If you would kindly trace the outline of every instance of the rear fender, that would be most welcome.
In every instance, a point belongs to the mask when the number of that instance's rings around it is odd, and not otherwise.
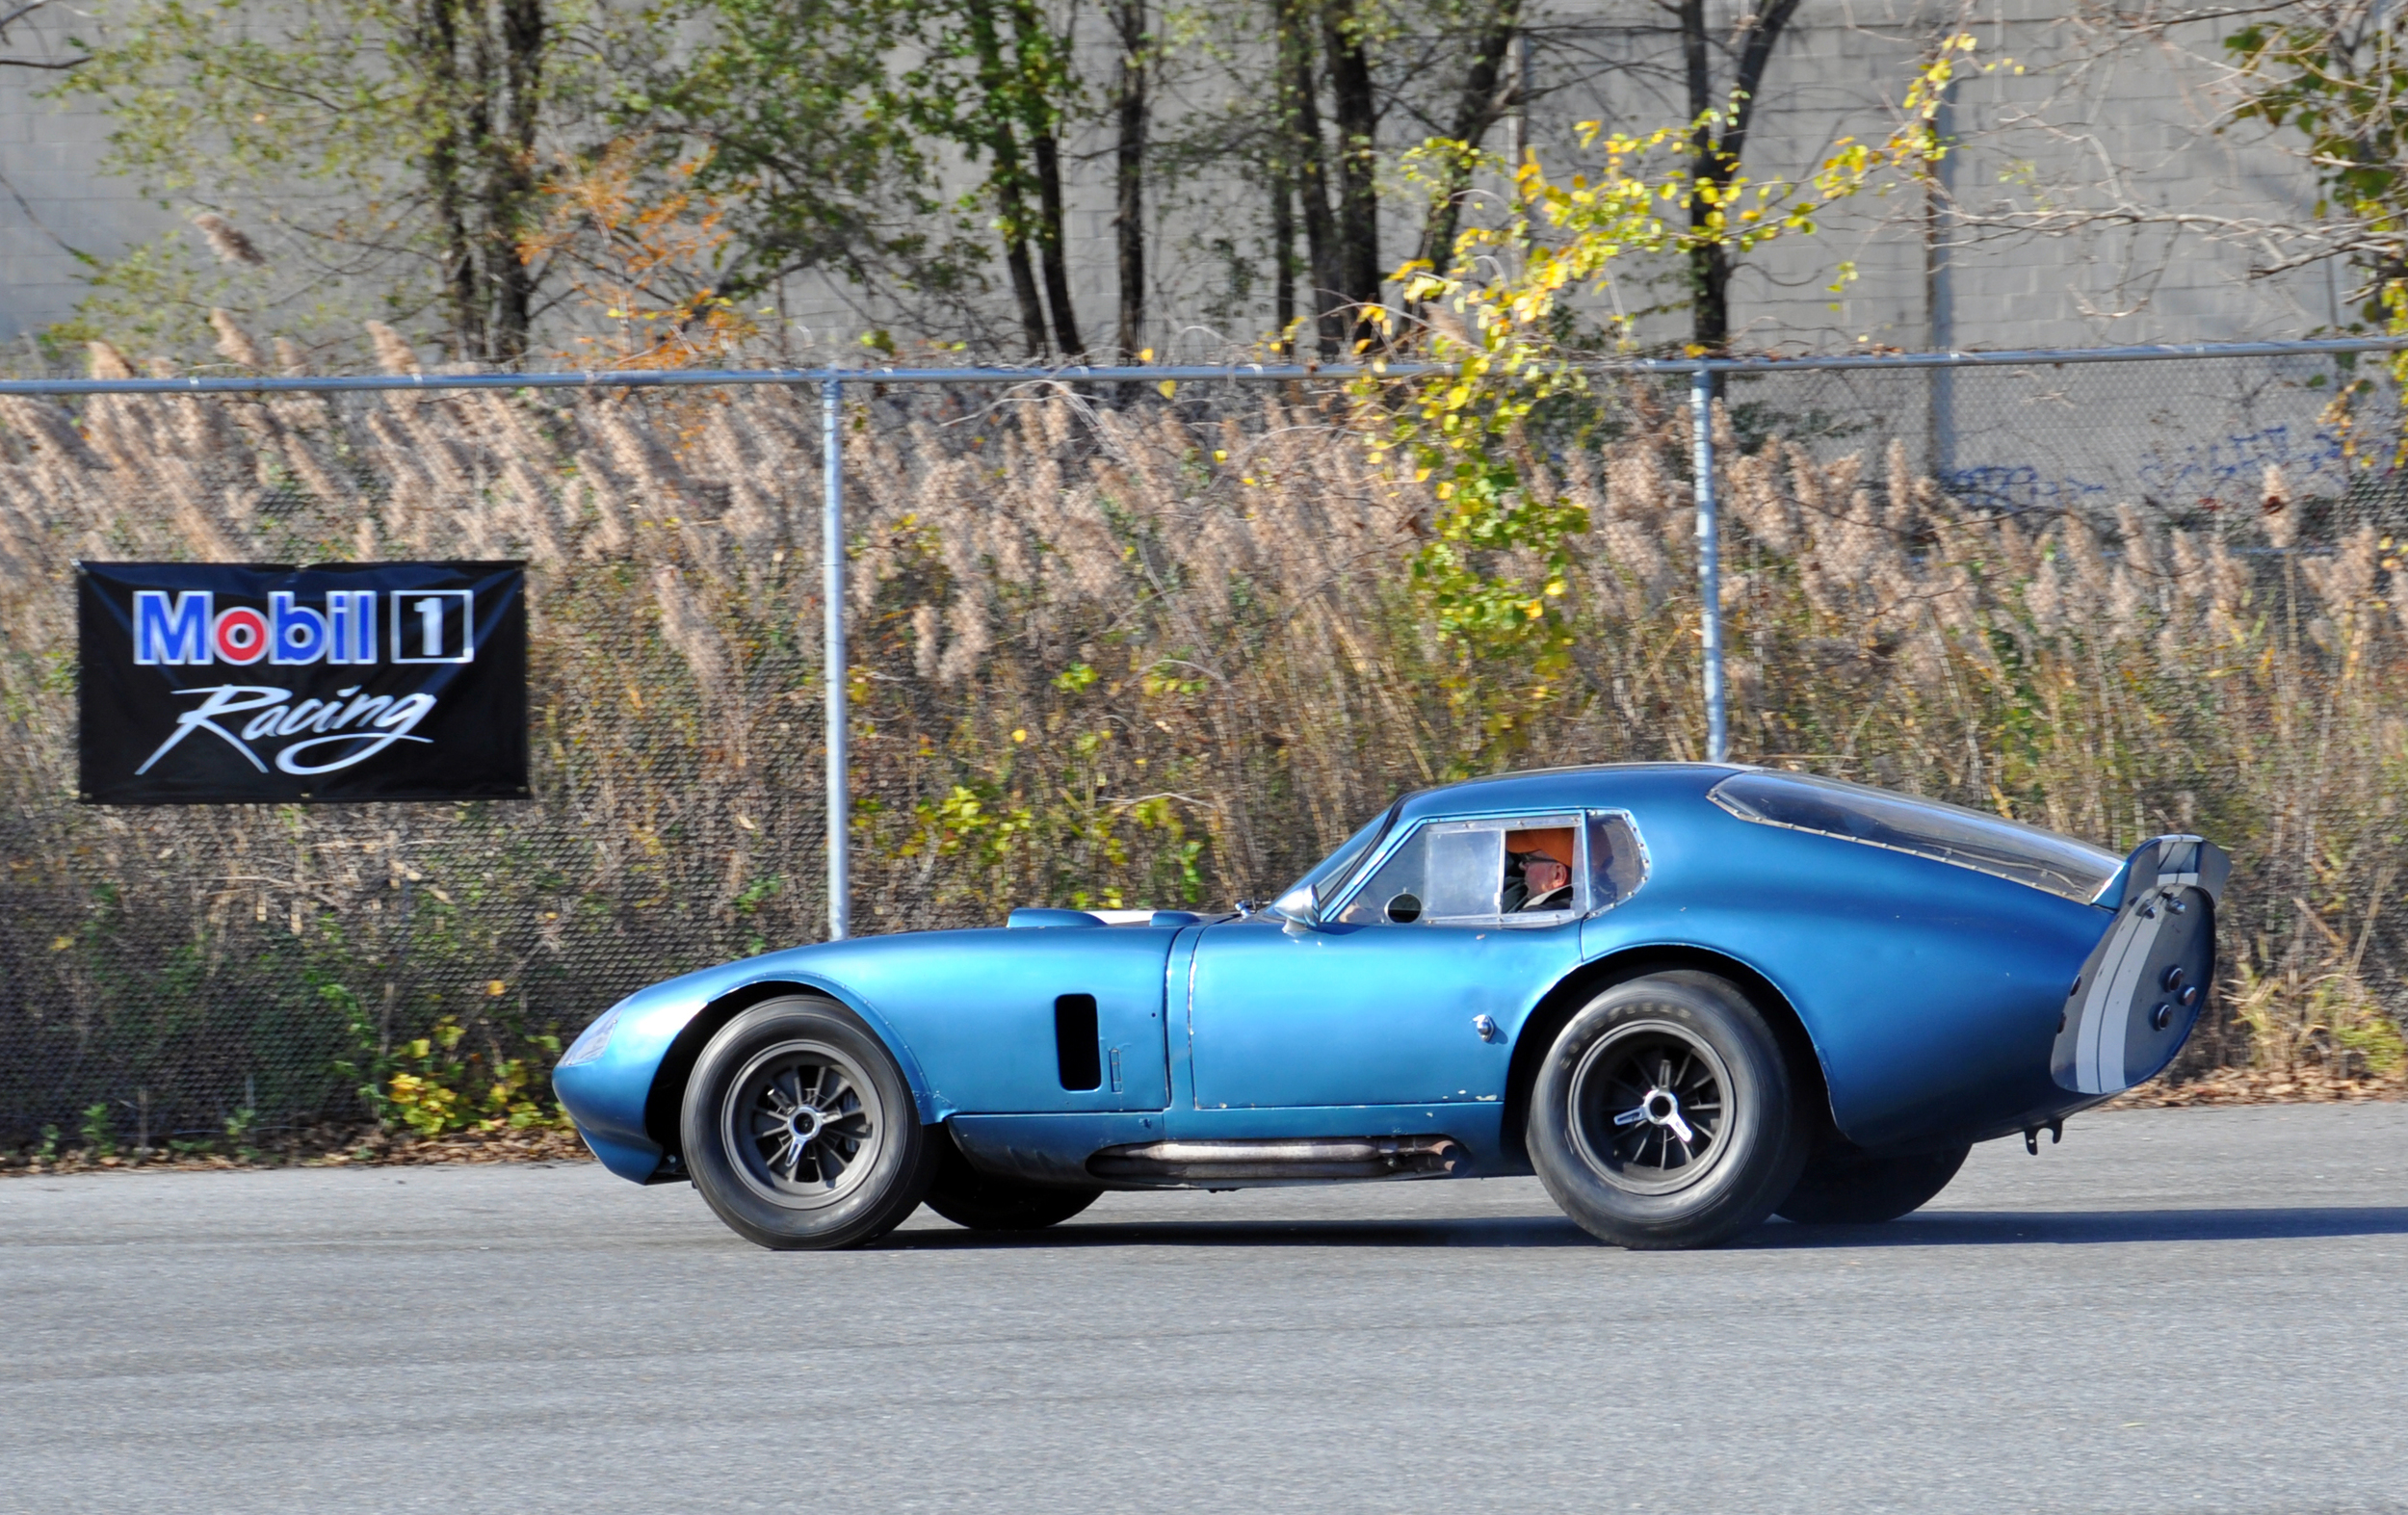
[[[1838,1130],[1822,1056],[1787,993],[1757,969],[1730,953],[1681,942],[1639,942],[1584,964],[1554,986],[1516,1029],[1502,1114],[1501,1145],[1510,1162],[1527,1166],[1523,1136],[1531,1091],[1547,1052],[1572,1016],[1597,996],[1618,984],[1655,972],[1689,970],[1712,974],[1734,983],[1768,1021],[1819,1140]]]

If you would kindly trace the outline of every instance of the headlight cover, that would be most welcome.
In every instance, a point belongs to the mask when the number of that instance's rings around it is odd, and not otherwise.
[[[558,1064],[561,1069],[593,1062],[602,1057],[620,1015],[620,1007],[614,1007],[583,1032]]]

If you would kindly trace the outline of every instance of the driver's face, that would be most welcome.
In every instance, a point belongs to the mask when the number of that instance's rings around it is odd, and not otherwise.
[[[1534,899],[1562,888],[1570,882],[1570,871],[1563,863],[1550,858],[1540,858],[1530,861],[1525,867],[1524,875],[1530,895]]]

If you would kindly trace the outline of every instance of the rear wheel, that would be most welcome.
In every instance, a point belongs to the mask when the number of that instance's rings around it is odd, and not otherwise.
[[[1022,1231],[1041,1229],[1071,1218],[1090,1206],[1103,1192],[1098,1188],[1036,1185],[984,1173],[973,1167],[947,1135],[938,1132],[931,1140],[939,1150],[935,1174],[925,1200],[928,1207],[946,1219],[969,1229],[986,1231]]]
[[[1898,1218],[1924,1205],[1948,1186],[1969,1156],[1970,1145],[1958,1145],[1939,1151],[1899,1156],[1831,1154],[1813,1159],[1776,1213],[1799,1224],[1872,1224]]]
[[[1541,1064],[1531,1093],[1526,1143],[1538,1177],[1571,1219],[1601,1239],[1633,1248],[1705,1247],[1760,1224],[1793,1188],[1805,1156],[1798,1110],[1784,1058],[1768,1023],[1736,985],[1702,972],[1674,970],[1609,988],[1572,1017]]]
[[[713,1038],[697,1061],[686,1093],[680,1125],[684,1153],[694,1184],[723,1222],[759,1245],[781,1249],[827,1249],[857,1245],[882,1235],[911,1215],[929,1187],[940,1135],[922,1129],[910,1091],[894,1058],[868,1027],[843,1006],[820,997],[798,996],[767,1002],[738,1015]]]

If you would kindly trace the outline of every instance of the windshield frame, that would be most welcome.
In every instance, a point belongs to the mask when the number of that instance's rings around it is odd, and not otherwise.
[[[1283,900],[1300,890],[1310,890],[1317,916],[1338,895],[1364,862],[1376,854],[1400,815],[1404,802],[1400,797],[1353,834],[1277,898]]]

